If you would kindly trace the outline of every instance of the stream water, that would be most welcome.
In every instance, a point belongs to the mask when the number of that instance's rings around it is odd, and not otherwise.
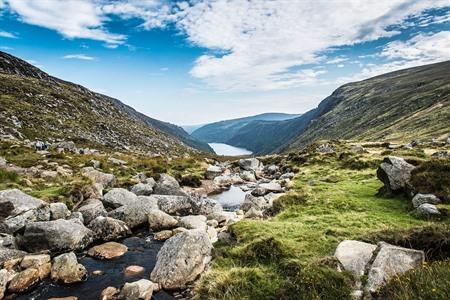
[[[76,296],[79,300],[90,299],[99,299],[102,291],[109,286],[119,288],[126,282],[130,282],[142,279],[148,279],[150,273],[154,268],[156,261],[156,256],[164,242],[153,240],[151,233],[140,231],[134,236],[120,241],[128,247],[128,251],[120,258],[109,260],[98,260],[82,255],[78,257],[79,262],[84,265],[87,270],[89,275],[86,281],[79,283],[67,285],[54,283],[49,279],[44,280],[36,287],[31,292],[21,295],[15,299],[25,300],[26,299],[46,300],[53,297],[61,297]],[[131,265],[138,265],[144,267],[146,271],[134,276],[125,276],[124,271],[126,267]],[[161,300],[176,299],[164,291],[161,291],[154,294],[152,299]],[[92,271],[100,270],[105,273],[101,275],[93,275]]]
[[[246,193],[239,188],[241,187],[232,185],[229,190],[222,192],[222,193],[210,196],[210,198],[217,200],[223,207],[226,210],[234,210],[239,208],[240,204],[244,201]]]

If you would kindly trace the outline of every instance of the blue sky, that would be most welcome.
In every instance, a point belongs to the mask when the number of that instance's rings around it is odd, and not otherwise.
[[[450,60],[450,4],[448,0],[442,1],[381,0],[377,1],[350,0],[334,1],[306,0],[257,1],[237,0],[205,0],[183,1],[151,0],[144,1],[126,0],[118,1],[96,0],[0,0],[0,49],[24,59],[57,77],[81,84],[93,90],[117,98],[149,116],[178,124],[196,124],[272,111],[294,113],[301,113],[313,108],[325,97],[342,84],[363,79],[394,70],[446,60]]]

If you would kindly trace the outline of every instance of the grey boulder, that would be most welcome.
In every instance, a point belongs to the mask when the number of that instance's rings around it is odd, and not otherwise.
[[[372,258],[373,253],[378,246],[371,244],[359,241],[351,240],[343,240],[337,247],[335,251],[334,256],[338,259],[344,270],[351,272],[357,279],[364,275],[366,266]]]
[[[421,205],[426,203],[435,205],[441,203],[440,199],[434,195],[432,194],[422,194],[418,193],[413,197],[412,202],[414,208],[418,208]]]
[[[71,215],[70,211],[64,203],[52,203],[49,205],[50,209],[50,218],[51,220],[64,219],[70,216]]]
[[[131,231],[125,222],[108,217],[99,216],[93,220],[89,223],[88,228],[92,230],[94,234],[96,239],[106,241],[110,241],[119,239],[127,236],[131,234]]]
[[[91,221],[100,216],[107,216],[107,212],[103,204],[100,200],[94,199],[89,199],[81,206],[77,209],[78,212],[82,214],[83,218],[84,224],[89,224]]]
[[[425,218],[430,217],[440,216],[441,214],[436,206],[432,204],[426,203],[424,203],[417,207],[416,212],[418,216],[423,217]]]
[[[178,222],[175,218],[164,212],[160,210],[152,210],[148,215],[148,219],[149,227],[153,232],[157,232],[163,230],[171,229],[177,226]]]
[[[411,176],[411,171],[416,167],[406,162],[403,158],[392,156],[387,156],[382,162],[377,170],[377,176],[384,184],[386,190],[390,192],[400,192],[405,191],[410,180]]]
[[[104,195],[102,200],[105,206],[111,208],[117,208],[122,206],[131,204],[137,200],[137,196],[133,193],[125,189],[121,188],[114,188]]]
[[[176,179],[171,176],[167,174],[161,174],[159,180],[158,180],[154,189],[154,194],[159,195],[169,195],[182,196],[186,196],[187,194],[181,188],[179,184]]]
[[[148,214],[153,210],[158,208],[158,203],[157,199],[153,196],[138,196],[136,201],[118,208],[108,213],[108,216],[126,223],[128,227],[132,229],[139,226],[147,224],[148,218]]]
[[[72,252],[68,253],[65,253],[54,258],[53,263],[51,269],[51,276],[52,280],[62,282],[67,284],[72,283],[83,281],[87,276],[87,272],[84,266],[78,263],[76,255]]]
[[[239,162],[239,166],[243,169],[249,171],[253,171],[260,170],[263,166],[263,165],[258,159],[254,158],[250,158],[246,159],[240,159]]]

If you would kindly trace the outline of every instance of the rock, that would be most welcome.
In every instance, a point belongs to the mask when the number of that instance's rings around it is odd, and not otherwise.
[[[365,288],[372,293],[376,292],[392,278],[400,275],[411,269],[421,266],[424,261],[424,252],[416,250],[398,247],[384,243],[379,243],[377,250],[375,250],[377,253],[376,257],[372,264],[368,273],[367,282]]]
[[[227,175],[223,175],[215,177],[213,181],[215,185],[221,186],[222,187],[227,186],[231,186],[232,182],[232,180],[231,176]]]
[[[244,217],[246,218],[250,218],[254,219],[259,218],[263,218],[263,212],[260,210],[255,209],[257,208],[252,207],[245,213]]]
[[[180,196],[158,195],[153,195],[152,197],[157,200],[157,204],[160,210],[166,213],[173,215],[188,215],[194,213],[194,206],[191,198],[184,196]]]
[[[75,253],[71,252],[62,254],[54,258],[53,263],[51,270],[51,276],[52,280],[61,282],[66,283],[73,283],[82,281],[87,277],[87,272],[84,266],[78,263]]]
[[[94,169],[93,167],[86,167],[81,170],[82,175],[90,179],[95,183],[99,184],[104,188],[112,187],[115,185],[116,181],[116,177],[112,174],[104,173]]]
[[[432,154],[432,158],[441,159],[449,159],[450,157],[450,155],[448,151],[438,151]]]
[[[167,174],[161,174],[159,179],[154,189],[154,194],[159,195],[168,195],[183,196],[187,196],[186,194],[181,188],[179,184],[176,179],[171,176]]]
[[[219,232],[217,237],[219,242],[226,244],[231,244],[233,241],[233,239],[230,233],[226,232]]]
[[[128,163],[122,160],[111,157],[109,157],[108,160],[108,162],[114,165],[122,166],[127,164]]]
[[[211,242],[212,243],[214,243],[218,241],[218,233],[216,229],[214,227],[208,226],[206,230],[206,231]]]
[[[119,293],[119,290],[114,287],[108,286],[110,287],[105,288],[102,292],[100,296],[100,300],[116,300]]]
[[[47,205],[29,210],[15,216],[11,216],[6,218],[0,226],[4,232],[10,233],[12,234],[22,230],[24,226],[30,223],[40,221],[46,221],[50,220],[50,209],[48,205]]]
[[[259,184],[259,188],[261,188],[265,190],[266,192],[266,194],[270,192],[280,193],[283,192],[281,185],[275,182],[271,182],[269,183],[265,183]]]
[[[223,171],[221,170],[223,169],[218,166],[215,166],[209,165],[205,173],[205,175],[206,179],[210,179],[210,180],[215,178],[216,177],[221,175]]]
[[[3,299],[6,291],[8,280],[9,274],[7,270],[5,269],[1,269],[0,272],[0,299]]]
[[[138,275],[144,272],[145,270],[145,268],[141,266],[136,265],[132,265],[127,267],[126,267],[124,271],[125,275],[129,277]]]
[[[56,178],[58,176],[58,172],[56,171],[49,170],[45,170],[41,172],[40,177],[45,179],[48,178]]]
[[[162,230],[162,231],[154,233],[154,239],[160,241],[164,241],[168,239],[174,235],[173,231],[171,230]]]
[[[106,207],[109,207],[114,209],[119,207],[131,204],[137,200],[137,196],[133,193],[125,189],[121,188],[115,188],[113,189],[112,189],[107,193],[103,196],[103,202]]]
[[[40,281],[39,273],[37,269],[33,268],[28,268],[16,274],[9,283],[8,286],[8,291],[11,293],[18,293],[26,291],[26,290]]]
[[[174,235],[188,231],[189,230],[183,227],[178,227],[172,230],[172,236]]]
[[[193,209],[193,213],[199,215],[208,215],[214,212],[219,212],[223,210],[223,209],[222,205],[215,200],[210,198],[201,198],[194,200],[192,198]]]
[[[255,197],[255,196],[251,194],[247,194],[243,202],[240,207],[244,212],[248,211],[250,208],[254,208],[258,210],[261,210],[267,207],[267,202],[265,198],[263,197]]]
[[[245,181],[252,182],[256,182],[256,180],[255,173],[252,171],[243,171],[240,176],[241,176],[241,178]]]
[[[30,196],[17,189],[11,189],[7,190],[0,191],[0,200],[1,216],[5,218],[9,216],[15,216],[21,214],[30,210],[39,208],[46,205],[44,201]]]
[[[17,249],[17,245],[15,237],[12,235],[4,233],[0,233],[0,247],[8,248],[13,249]]]
[[[377,247],[376,245],[370,244],[363,242],[352,240],[343,240],[337,247],[334,255],[339,261],[344,269],[345,270],[350,272],[358,279],[364,275],[366,266],[372,258],[373,253]]]
[[[100,259],[107,259],[105,260],[116,258],[124,255],[128,250],[128,249],[125,245],[115,242],[106,242],[106,243],[99,245],[95,246],[88,250],[87,254],[90,256]]]
[[[150,281],[145,279],[143,279],[130,283],[125,283],[125,284],[122,289],[120,295],[122,299],[127,300],[150,300],[152,296],[153,292],[154,283]]]
[[[160,284],[167,289],[176,289],[185,287],[187,283],[192,281],[203,272],[206,266],[211,259],[211,255],[212,245],[206,232],[201,230],[191,230],[175,235],[165,242],[158,254],[156,264],[151,274],[151,280]]]
[[[317,146],[316,151],[320,153],[326,154],[330,153],[334,153],[335,152],[334,150],[329,144],[325,143],[326,144],[321,144]]]
[[[48,298],[48,300],[78,300],[78,297],[73,296],[70,296],[66,297],[60,297],[52,298]]]
[[[238,218],[235,212],[231,212],[224,211],[220,212],[215,212],[208,215],[207,218],[209,220],[215,220],[220,224],[227,223],[231,221],[232,220],[237,220]]]
[[[352,145],[350,149],[351,152],[356,153],[367,153],[367,151],[363,146],[359,145]]]
[[[0,158],[0,168],[5,168],[7,165],[7,160],[5,158],[1,157]]]
[[[33,268],[37,270],[39,278],[42,279],[46,277],[50,274],[51,264],[51,259],[50,255],[44,254],[39,254],[35,255],[28,255],[24,256],[20,264],[21,268],[24,269]]]
[[[218,227],[219,224],[217,220],[208,220],[206,223],[207,225],[214,228]]]
[[[243,169],[247,171],[255,171],[261,169],[263,166],[261,162],[258,159],[254,158],[250,158],[246,159],[240,159],[239,162],[239,166]]]
[[[97,169],[100,168],[101,164],[101,162],[97,160],[93,159],[90,161],[90,162],[94,169],[95,168]]]
[[[154,184],[139,183],[131,187],[131,192],[137,195],[141,195],[146,196],[151,195],[153,192]]]
[[[185,216],[180,218],[179,225],[181,227],[183,227],[187,229],[198,229],[205,230],[206,232],[207,227],[206,223],[207,219],[205,216],[201,215],[191,215],[189,216]]]
[[[89,199],[81,206],[76,210],[81,213],[83,217],[84,223],[85,224],[89,224],[91,221],[100,216],[104,216],[103,217],[107,216],[107,212],[103,204],[100,200],[94,199]]]
[[[390,192],[400,192],[404,191],[408,184],[410,180],[411,176],[411,171],[416,167],[406,162],[403,158],[392,156],[387,156],[383,161],[377,171],[377,176],[384,184],[386,190]]]
[[[79,212],[72,212],[69,218],[71,220],[75,220],[79,222],[84,224],[84,219],[83,215]]]
[[[160,210],[152,210],[148,215],[148,222],[150,229],[154,232],[167,229],[171,229],[177,226],[178,222],[176,219]]]
[[[85,227],[82,223],[74,220],[67,220],[60,219],[53,221],[31,223],[26,225],[23,236],[20,237],[19,244],[25,249],[31,252],[37,252],[45,250],[55,251],[55,252],[71,250],[80,250],[84,248],[93,241],[93,232]]]
[[[70,216],[70,211],[64,203],[52,203],[49,205],[50,209],[50,218],[51,220],[64,219]]]
[[[11,259],[20,258],[24,257],[27,253],[23,251],[15,249],[11,249],[2,247],[0,247],[0,265],[1,265],[5,262]]]
[[[275,165],[271,165],[266,168],[266,172],[269,174],[273,174],[272,175],[278,172],[279,171],[279,167]]]
[[[416,212],[418,216],[426,218],[438,216],[442,215],[441,214],[435,205],[427,203],[424,203],[417,207]]]
[[[133,229],[133,228],[147,224],[148,220],[148,214],[153,210],[158,209],[158,199],[153,196],[138,196],[136,201],[128,205],[123,206],[116,209],[108,213],[108,216],[122,221],[126,223],[129,228]]]
[[[295,175],[294,173],[290,172],[283,174],[280,176],[280,179],[292,179]]]
[[[92,230],[94,233],[95,238],[100,240],[107,241],[117,240],[118,239],[123,238],[131,234],[131,231],[125,222],[108,217],[99,216],[93,220],[89,223],[88,228]]]
[[[436,205],[437,204],[441,203],[440,199],[434,195],[432,194],[422,194],[418,193],[413,197],[412,202],[412,203],[415,209],[416,208],[423,204],[427,203]]]

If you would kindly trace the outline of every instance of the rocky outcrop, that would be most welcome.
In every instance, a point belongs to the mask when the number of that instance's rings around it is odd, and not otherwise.
[[[416,167],[406,162],[403,158],[392,156],[387,156],[380,165],[377,171],[377,176],[384,184],[384,189],[388,192],[396,193],[405,191],[409,183],[411,176],[411,171]]]
[[[1,216],[6,217],[11,216],[15,216],[21,214],[30,210],[37,209],[47,204],[44,201],[30,196],[17,189],[11,189],[7,190],[0,191],[0,207],[2,208],[1,212]],[[10,209],[6,210],[7,206]]]
[[[66,253],[58,256],[54,258],[51,270],[51,276],[52,280],[61,282],[66,283],[73,283],[83,281],[87,275],[87,272],[84,266],[78,263],[76,256],[73,252],[69,252],[71,253]]]
[[[211,258],[212,245],[206,232],[202,230],[191,230],[177,234],[166,241],[157,256],[157,262],[151,274],[151,280],[160,284],[163,288],[170,289],[176,289],[185,287],[187,283],[193,281],[199,274],[203,272],[207,264]]]
[[[70,250],[80,250],[84,248],[93,241],[93,232],[84,226],[81,222],[74,220],[67,220],[59,219],[59,220],[43,222],[36,222],[26,225],[23,235],[19,239],[19,243],[23,249],[33,252],[37,252],[47,250],[58,252]]]

